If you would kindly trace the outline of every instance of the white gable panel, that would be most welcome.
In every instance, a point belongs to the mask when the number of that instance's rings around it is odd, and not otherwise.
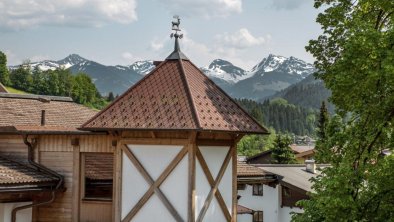
[[[199,146],[199,148],[205,160],[214,179],[216,179],[216,178],[224,160],[228,152],[230,147],[226,146]]]
[[[137,158],[142,165],[152,178],[155,181],[175,157],[179,152],[183,146],[165,145],[127,145],[130,149]]]
[[[214,222],[212,221],[219,222],[226,222],[226,218],[225,218],[223,213],[218,203],[216,198],[214,198],[210,204],[210,205],[203,219],[204,222]]]
[[[188,205],[187,206],[188,200],[188,155],[185,156],[178,165],[173,171],[167,178],[160,187],[161,190],[181,216],[183,220],[187,221]]]
[[[158,221],[167,222],[175,221],[174,217],[173,217],[156,194],[153,194],[149,200],[148,201],[136,215],[131,221],[134,222],[153,222]]]
[[[123,219],[137,203],[139,199],[143,196],[150,186],[149,185],[129,159],[126,154],[122,153],[122,182],[121,213],[121,218]]]
[[[221,181],[219,185],[219,191],[220,191],[228,209],[231,215],[232,211],[232,188],[233,190],[232,183],[232,158],[231,158],[225,172]]]
[[[211,189],[211,187],[208,182],[200,164],[199,161],[196,161],[196,186],[195,191],[196,189],[195,203],[195,207],[196,219],[199,214],[209,193]]]

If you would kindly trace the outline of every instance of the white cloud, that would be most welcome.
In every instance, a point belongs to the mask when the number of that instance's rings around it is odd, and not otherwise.
[[[247,48],[264,44],[266,41],[264,37],[256,37],[251,34],[246,28],[243,28],[234,33],[227,33],[221,34],[216,36],[216,40],[221,44],[225,46],[230,47],[236,49],[243,49]]]
[[[136,0],[53,0],[31,0],[27,1],[19,0],[2,0],[0,3],[0,27],[3,27],[16,30],[29,28],[42,25],[60,25],[83,26],[101,26],[110,22],[125,23],[130,23],[137,20],[137,16],[136,9],[137,5]]]
[[[123,59],[123,64],[129,65],[135,61],[143,60],[140,57],[136,56],[133,54],[129,52],[123,52],[121,55],[122,61]]]
[[[194,16],[201,17],[208,19],[211,18],[226,17],[232,14],[237,13],[237,14],[242,12],[242,0],[160,0],[160,4],[161,3],[166,7],[167,7],[171,14],[176,14],[181,16],[196,17]]]
[[[305,4],[309,2],[312,6],[313,4],[313,0],[272,0],[272,6],[276,9],[282,9],[289,10],[296,9]]]
[[[152,42],[151,40],[150,47],[153,51],[157,51],[161,50],[164,46],[164,41],[153,40]]]

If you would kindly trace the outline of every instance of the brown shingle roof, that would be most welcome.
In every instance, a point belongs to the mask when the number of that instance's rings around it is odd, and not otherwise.
[[[5,94],[0,94],[0,128],[13,127],[17,130],[22,131],[47,131],[45,132],[60,131],[64,132],[71,131],[77,131],[77,128],[83,123],[97,113],[97,112],[84,106],[74,103],[70,98],[58,97],[52,97],[29,95]],[[42,110],[45,110],[45,125],[41,127],[41,114]]]
[[[253,210],[238,204],[237,207],[237,214],[253,214]]]
[[[58,179],[52,176],[42,172],[36,170],[28,166],[15,161],[10,160],[4,157],[0,156],[0,186],[20,185],[44,183],[57,182]]]
[[[112,180],[113,178],[113,155],[109,154],[88,153],[90,154],[86,154],[85,159],[85,177],[92,180]]]
[[[194,65],[186,59],[172,59],[170,58],[161,63],[160,65],[111,104],[83,125],[81,129],[88,130],[108,130],[112,129],[125,130],[179,130],[218,131],[252,133],[269,133],[266,129],[259,124],[222,90],[208,78]]]
[[[243,162],[238,162],[237,165],[237,176],[240,177],[260,176],[270,175],[268,174],[271,174],[267,172],[262,169],[259,168],[245,163]]]

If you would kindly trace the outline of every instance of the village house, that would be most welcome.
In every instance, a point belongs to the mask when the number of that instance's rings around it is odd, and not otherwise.
[[[292,150],[295,156],[297,163],[303,163],[307,160],[309,160],[313,159],[315,152],[314,145],[305,145],[291,144],[290,147]],[[250,164],[269,164],[274,163],[274,159],[271,157],[272,153],[272,150],[268,150],[261,152],[250,157],[247,157],[245,161]]]
[[[181,37],[178,21],[173,22],[175,45],[174,50],[163,62],[156,62],[156,68],[100,112],[95,111],[73,102],[69,97],[58,97],[0,93],[0,221],[59,221],[144,221],[236,221],[237,215],[237,171],[236,144],[245,134],[268,134],[267,130],[259,124],[223,91],[201,72],[181,51],[178,42]]]
[[[309,180],[319,174],[319,168],[328,166],[326,165],[317,165],[313,161],[306,161],[306,164],[260,164],[252,165],[240,162],[238,164],[238,222],[287,222],[291,221],[291,212],[301,213],[304,211],[295,203],[300,200],[309,199],[308,192],[312,192],[312,182]]]

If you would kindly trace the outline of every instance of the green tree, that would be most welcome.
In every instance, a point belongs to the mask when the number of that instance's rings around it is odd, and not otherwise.
[[[0,83],[1,83],[8,86],[9,85],[11,84],[9,76],[9,72],[7,66],[7,59],[6,55],[2,52],[0,50]]]
[[[323,33],[315,40],[311,40],[307,49],[316,59],[315,65],[319,71],[316,76],[323,80],[327,88],[332,91],[331,100],[334,104],[340,117],[336,117],[329,121],[325,134],[325,140],[323,144],[325,152],[318,158],[325,158],[332,166],[324,169],[321,176],[315,178],[313,187],[315,191],[311,196],[310,200],[300,202],[306,213],[294,216],[294,221],[387,221],[394,217],[394,182],[393,178],[394,170],[394,157],[379,158],[383,149],[389,149],[393,152],[394,142],[394,6],[394,1],[383,0],[315,0],[315,7],[325,9],[318,16],[317,21],[322,25]]]
[[[278,134],[274,142],[274,146],[272,150],[272,157],[275,163],[280,164],[284,164],[295,163],[295,157],[293,152],[291,148],[290,149],[291,140],[290,136],[286,135]]]
[[[251,111],[251,116],[255,118],[260,124],[263,124],[263,114],[261,110],[262,109],[257,108],[259,107],[254,107]]]
[[[245,136],[241,139],[237,145],[237,150],[239,155],[250,156],[252,156],[256,154],[273,148],[276,135],[275,131],[273,128],[269,128],[270,135],[251,135]]]
[[[114,101],[115,99],[113,92],[109,92],[108,97],[107,101],[108,100],[110,102]]]
[[[24,64],[12,71],[10,77],[11,83],[14,88],[26,91],[30,92],[29,91],[31,90],[32,82],[32,76],[30,70],[30,66],[28,66],[25,64]]]

